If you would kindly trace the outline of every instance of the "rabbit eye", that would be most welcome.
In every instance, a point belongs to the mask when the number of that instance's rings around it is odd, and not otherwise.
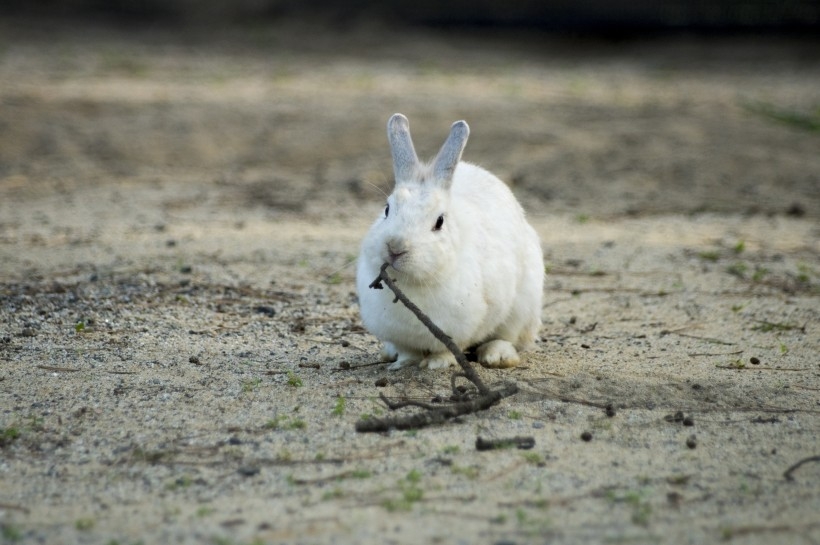
[[[389,203],[388,203],[385,208],[384,215],[385,213],[385,217],[388,217],[390,208]]]
[[[444,216],[440,215],[437,219],[433,229],[435,231],[439,231],[442,227],[444,223]]]

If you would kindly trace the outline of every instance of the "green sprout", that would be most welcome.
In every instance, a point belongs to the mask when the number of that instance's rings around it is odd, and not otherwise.
[[[93,519],[89,518],[80,518],[75,521],[75,528],[80,531],[89,531],[94,527],[95,523]]]
[[[289,386],[294,387],[303,387],[303,381],[291,371],[288,371],[288,378],[287,382]]]
[[[257,378],[249,380],[242,382],[242,392],[248,393],[252,391],[261,384],[262,380],[261,378]]]
[[[336,401],[336,403],[332,412],[333,415],[341,417],[344,414],[346,406],[346,401],[343,396],[339,396]]]

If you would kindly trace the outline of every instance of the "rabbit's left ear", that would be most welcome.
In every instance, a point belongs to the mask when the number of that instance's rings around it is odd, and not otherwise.
[[[450,133],[435,159],[433,165],[433,172],[436,179],[447,183],[448,186],[452,180],[454,171],[461,158],[462,153],[466,145],[469,135],[469,127],[465,121],[461,120],[453,123]]]
[[[389,119],[387,127],[387,132],[393,159],[395,180],[397,184],[409,181],[417,167],[419,162],[415,151],[410,133],[408,119],[400,113],[396,113]]]

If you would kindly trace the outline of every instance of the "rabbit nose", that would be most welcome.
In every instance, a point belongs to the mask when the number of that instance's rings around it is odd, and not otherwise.
[[[390,263],[393,264],[399,258],[403,255],[407,253],[407,250],[402,242],[396,241],[394,240],[387,243],[387,250],[389,258]]]

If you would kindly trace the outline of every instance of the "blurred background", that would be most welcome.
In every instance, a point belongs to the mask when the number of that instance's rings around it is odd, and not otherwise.
[[[642,1],[427,1],[237,0],[71,0],[30,2],[7,0],[0,7],[0,189],[9,192],[64,191],[101,184],[178,183],[203,189],[218,204],[322,216],[355,214],[365,206],[377,210],[392,181],[383,123],[397,110],[409,116],[420,155],[433,155],[455,119],[467,119],[473,131],[464,159],[484,165],[510,183],[531,213],[566,213],[606,217],[649,214],[715,212],[819,217],[820,197],[820,2],[806,0]]]
[[[795,29],[812,30],[820,21],[820,3],[810,0],[745,0],[695,1],[675,0],[612,2],[601,0],[513,0],[505,2],[486,0],[459,0],[448,2],[428,0],[306,0],[204,0],[43,0],[35,3],[22,0],[5,0],[3,9],[6,13],[46,16],[102,17],[124,21],[134,20],[221,24],[287,17],[318,17],[324,20],[344,23],[364,18],[414,25],[521,26],[563,31],[572,30],[627,32],[676,29],[723,30]]]

